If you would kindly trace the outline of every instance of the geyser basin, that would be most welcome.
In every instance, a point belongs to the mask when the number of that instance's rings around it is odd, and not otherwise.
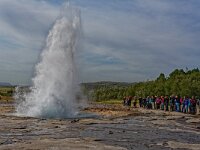
[[[36,65],[35,70],[35,77],[31,80],[33,80],[33,85],[30,89],[30,93],[20,95],[19,92],[16,92],[16,99],[19,103],[16,108],[17,114],[19,115],[35,117],[51,117],[60,118],[75,117],[78,113],[78,103],[76,99],[76,95],[78,87],[76,75],[74,55],[76,51],[77,39],[79,35],[81,26],[81,22],[79,10],[75,9],[70,6],[66,6],[62,11],[61,16],[58,18],[50,31],[46,41],[46,45],[45,49],[41,52],[41,58],[40,62]]]

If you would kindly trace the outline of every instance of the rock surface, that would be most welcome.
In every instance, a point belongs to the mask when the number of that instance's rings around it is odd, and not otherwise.
[[[0,149],[14,149],[18,150],[27,149],[37,150],[39,149],[62,150],[71,150],[75,149],[84,150],[89,149],[104,150],[124,150],[128,149],[147,150],[147,149],[156,150],[165,149],[163,150],[174,149],[185,149],[198,150],[200,147],[200,129],[198,128],[199,124],[199,116],[195,116],[173,112],[169,112],[121,107],[112,105],[93,105],[83,111],[86,112],[94,113],[98,116],[94,117],[73,119],[48,119],[25,117],[18,117],[12,114],[8,114],[7,112],[12,112],[12,107],[7,107],[3,109],[0,107],[1,112],[0,115]]]

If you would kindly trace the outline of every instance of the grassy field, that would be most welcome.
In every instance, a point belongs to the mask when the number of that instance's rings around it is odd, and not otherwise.
[[[110,100],[100,100],[95,102],[95,103],[100,104],[114,104],[117,105],[115,104],[119,105],[123,105],[123,101],[122,100],[112,99]],[[136,101],[136,106],[139,107],[139,100]],[[133,106],[133,100],[131,103],[131,106]]]
[[[13,99],[14,87],[0,87],[0,102],[9,102],[13,101]]]
[[[122,104],[122,100],[110,99],[112,100],[106,100],[96,101],[96,103],[103,104]]]

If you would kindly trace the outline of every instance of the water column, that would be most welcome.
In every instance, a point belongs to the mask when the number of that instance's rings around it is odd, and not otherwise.
[[[33,80],[33,85],[30,93],[24,94],[24,100],[19,103],[16,108],[18,114],[27,116],[40,117],[72,117],[77,111],[76,94],[77,84],[75,64],[74,55],[76,51],[77,40],[80,32],[81,24],[80,14],[79,10],[73,8],[68,6],[63,9],[59,18],[57,19],[52,28],[49,32],[49,34],[46,40],[46,46],[41,54],[41,58],[39,62],[35,68],[35,77],[31,80]]]

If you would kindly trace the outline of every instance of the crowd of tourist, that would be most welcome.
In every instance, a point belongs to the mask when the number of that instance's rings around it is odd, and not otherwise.
[[[194,96],[190,97],[186,96],[182,97],[176,96],[148,96],[145,98],[139,97],[133,96],[135,97],[129,96],[123,98],[123,105],[126,106],[133,106],[134,108],[138,107],[142,107],[148,109],[159,109],[167,111],[173,111],[187,113],[195,114],[199,113],[200,107],[200,100],[199,98]]]

